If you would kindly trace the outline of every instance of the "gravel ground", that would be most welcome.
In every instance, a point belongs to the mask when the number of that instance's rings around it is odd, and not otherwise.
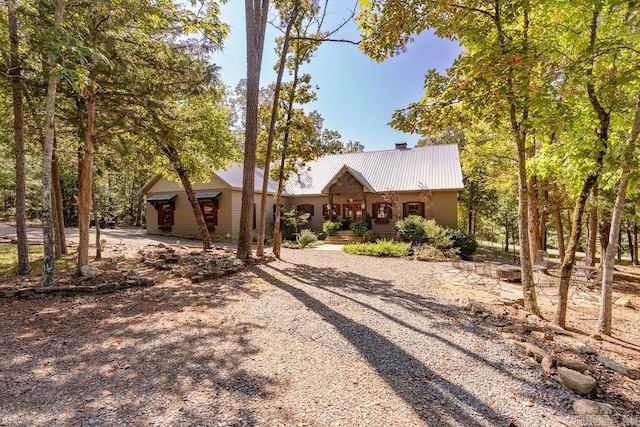
[[[144,275],[157,275],[157,286],[105,295],[0,301],[0,425],[138,425],[313,426],[526,426],[587,425],[569,410],[574,395],[544,375],[535,363],[504,343],[489,320],[474,316],[442,296],[443,281],[447,279],[448,265],[407,260],[350,256],[338,251],[283,250],[283,260],[251,268],[235,276],[200,284],[167,276],[164,272],[138,270]]]

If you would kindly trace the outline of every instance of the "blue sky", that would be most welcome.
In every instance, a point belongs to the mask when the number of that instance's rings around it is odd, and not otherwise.
[[[433,68],[443,71],[450,66],[461,50],[453,41],[439,39],[431,34],[424,33],[416,38],[405,53],[378,63],[368,58],[355,45],[343,43],[322,43],[311,63],[304,65],[303,72],[311,74],[313,84],[319,86],[316,102],[305,107],[309,110],[316,109],[324,117],[324,127],[341,133],[343,142],[356,140],[364,144],[366,152],[394,148],[395,142],[404,141],[413,147],[420,136],[399,132],[387,125],[394,111],[405,107],[411,102],[419,100],[423,92],[423,82],[426,71]],[[223,51],[213,55],[211,60],[221,67],[221,77],[226,84],[233,88],[239,80],[246,76],[246,50],[244,4],[241,0],[232,0],[222,6],[222,20],[231,26],[231,30]],[[261,87],[275,81],[276,73],[273,68],[277,58],[274,39],[280,33],[268,24],[262,68]],[[353,40],[359,40],[359,33],[355,23],[351,22],[332,37]],[[338,23],[350,15],[346,2],[334,1],[340,4],[331,11],[330,20]],[[274,20],[276,15],[272,12],[269,20]]]

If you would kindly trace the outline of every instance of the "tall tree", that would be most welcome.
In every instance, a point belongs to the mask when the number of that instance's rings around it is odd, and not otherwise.
[[[49,72],[45,107],[46,127],[42,166],[42,217],[44,250],[43,273],[41,282],[42,286],[52,286],[55,282],[55,259],[54,238],[52,218],[51,182],[52,178],[51,172],[54,134],[54,123],[56,103],[56,95],[57,87],[60,76],[56,71],[56,60],[57,52],[52,49],[58,49],[58,43],[51,43],[50,50],[46,56],[46,62]],[[51,37],[55,40],[62,26],[66,0],[55,0],[54,5],[54,20]]]
[[[251,255],[254,195],[255,191],[255,175],[258,129],[258,115],[260,79],[265,34],[269,4],[269,0],[245,0],[245,19],[246,23],[247,59],[246,122],[243,169],[243,183],[241,213],[240,218],[237,257],[243,260]]]
[[[394,119],[396,125],[412,123],[409,128],[423,132],[428,128],[439,131],[452,126],[453,117],[446,117],[454,107],[462,103],[477,117],[485,118],[498,131],[508,131],[517,152],[519,232],[523,292],[526,310],[540,316],[534,284],[528,231],[529,217],[526,158],[526,152],[533,131],[532,120],[540,106],[550,101],[549,90],[552,81],[545,77],[540,62],[543,58],[543,44],[549,43],[549,38],[541,22],[532,18],[532,4],[528,1],[498,0],[481,4],[475,1],[460,2],[412,0],[401,2],[386,0],[360,0],[361,11],[358,21],[364,37],[360,47],[374,59],[381,60],[402,52],[415,33],[434,28],[436,35],[455,39],[465,48],[445,77],[432,70],[425,77],[425,95],[420,103],[412,104],[405,112],[397,113]]]
[[[9,75],[11,79],[14,121],[13,119],[16,181],[16,218],[18,261],[17,275],[28,275],[30,272],[26,226],[26,195],[25,160],[23,94],[22,62],[20,52],[20,45],[19,24],[15,0],[6,0],[8,16],[10,45],[10,54]]]
[[[265,158],[264,171],[261,194],[258,224],[258,239],[256,253],[258,257],[264,257],[264,243],[266,231],[266,215],[267,197],[269,178],[269,173],[278,114],[279,101],[282,79],[284,72],[286,59],[288,54],[290,33],[294,23],[297,20],[300,0],[294,0],[293,8],[287,18],[286,4],[279,5],[282,15],[282,21],[286,23],[285,33],[282,39],[281,55],[279,60],[277,78],[275,86],[272,107]]]
[[[602,333],[610,336],[612,332],[612,293],[615,256],[618,246],[618,240],[622,216],[628,183],[632,175],[632,168],[638,164],[638,159],[636,153],[638,136],[640,133],[640,92],[639,92],[630,134],[628,143],[623,152],[622,157],[622,171],[612,215],[609,239],[603,263],[602,292],[601,298],[600,311],[596,326],[597,330]],[[633,176],[637,178],[637,170],[633,170]]]

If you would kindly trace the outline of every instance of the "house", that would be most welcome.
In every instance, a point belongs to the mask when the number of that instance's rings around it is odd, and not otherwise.
[[[434,219],[443,226],[457,226],[457,195],[463,184],[458,149],[456,144],[409,148],[406,143],[397,143],[395,149],[389,150],[331,155],[324,156],[310,163],[286,182],[282,200],[283,210],[295,209],[310,214],[310,221],[305,227],[320,232],[324,221],[341,217],[346,228],[352,222],[365,221],[377,236],[394,235],[393,225],[398,216],[418,215]],[[234,240],[238,235],[241,203],[242,181],[242,165],[234,164],[227,170],[214,171],[209,182],[195,182],[194,188],[207,224],[214,240]],[[154,175],[140,191],[146,196],[147,233],[181,236],[198,236],[198,230],[193,213],[185,192],[177,182]],[[254,218],[255,224],[255,207],[259,206],[261,189],[264,173],[262,169],[255,169]],[[267,211],[275,212],[275,200],[273,196],[277,193],[277,183],[269,180]],[[397,203],[396,214],[390,199]]]

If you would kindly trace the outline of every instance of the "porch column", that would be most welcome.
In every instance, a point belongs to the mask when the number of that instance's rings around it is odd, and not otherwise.
[[[328,209],[329,213],[329,220],[332,221],[333,221],[333,193],[330,187],[329,194],[329,201],[330,209]]]

